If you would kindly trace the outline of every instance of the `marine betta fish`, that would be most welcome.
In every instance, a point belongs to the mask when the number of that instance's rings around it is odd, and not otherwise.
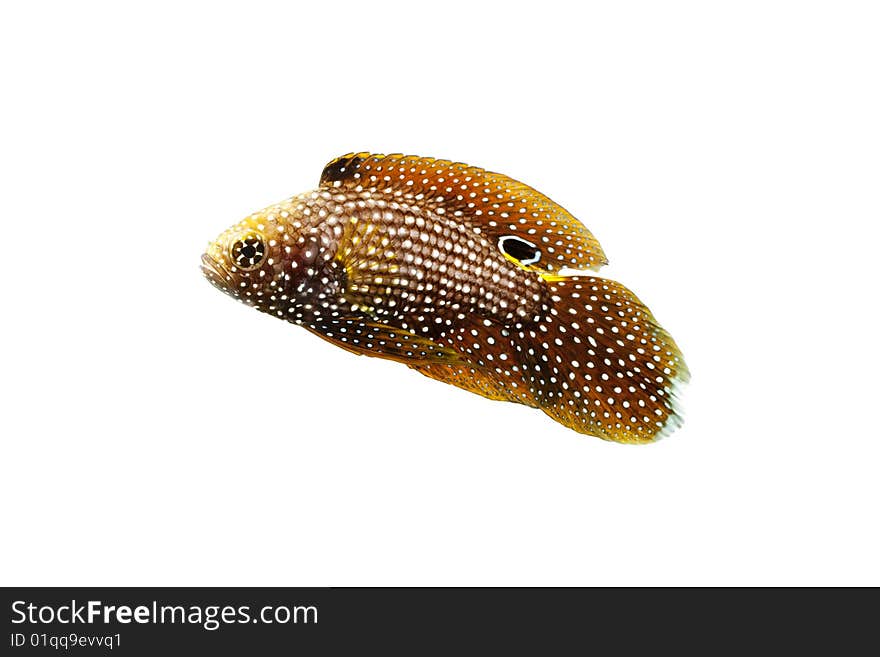
[[[252,307],[304,327],[324,339],[351,352],[398,361],[427,376],[495,400],[515,402],[536,408],[575,431],[622,443],[648,443],[681,424],[675,397],[689,373],[675,342],[631,291],[614,281],[583,273],[565,276],[565,270],[597,270],[607,262],[598,241],[578,220],[543,194],[511,178],[459,163],[411,156],[360,153],[341,156],[324,167],[318,188],[254,213],[221,234],[202,257],[202,272],[217,288]]]

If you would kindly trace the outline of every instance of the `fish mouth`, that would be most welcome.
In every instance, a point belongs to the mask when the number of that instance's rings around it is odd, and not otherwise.
[[[226,286],[230,277],[229,273],[225,269],[222,264],[218,262],[205,252],[201,257],[201,269],[204,276],[214,285],[221,288]]]

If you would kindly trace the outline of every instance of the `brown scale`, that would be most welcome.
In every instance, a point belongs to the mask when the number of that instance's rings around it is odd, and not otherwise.
[[[490,398],[541,408],[552,418],[577,431],[621,442],[650,442],[679,424],[675,403],[677,387],[689,377],[679,350],[643,304],[621,284],[590,276],[560,277],[560,268],[597,269],[606,262],[599,243],[574,217],[540,193],[510,178],[453,162],[397,155],[386,156],[361,153],[344,156],[326,165],[319,189],[257,212],[219,236],[203,258],[205,273],[217,287],[259,309],[301,325],[325,339],[352,352],[399,361],[427,376]]]

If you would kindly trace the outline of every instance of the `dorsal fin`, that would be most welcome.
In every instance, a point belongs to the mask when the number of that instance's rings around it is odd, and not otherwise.
[[[496,244],[512,235],[532,245],[539,251],[537,262],[530,257],[523,267],[551,272],[564,268],[597,270],[607,262],[601,247],[593,235],[565,209],[532,188],[509,177],[460,163],[414,156],[353,153],[337,158],[325,166],[319,183],[330,190],[340,188],[357,191],[382,192],[415,205],[423,204],[433,211],[468,223]]]

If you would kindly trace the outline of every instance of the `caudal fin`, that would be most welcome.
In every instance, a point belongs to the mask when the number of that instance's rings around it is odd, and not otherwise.
[[[536,400],[545,413],[576,431],[623,443],[648,443],[663,437],[682,424],[677,404],[679,389],[689,378],[688,369],[674,340],[656,321],[646,306],[628,289],[616,282],[602,278],[577,276],[546,278],[552,304],[542,322],[522,337],[535,345],[527,354],[527,365]]]

